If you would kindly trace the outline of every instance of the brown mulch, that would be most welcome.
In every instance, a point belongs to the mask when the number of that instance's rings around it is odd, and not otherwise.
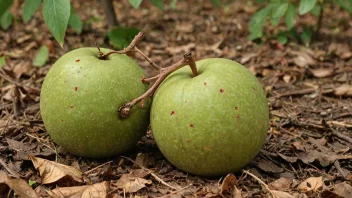
[[[116,1],[115,5],[120,25],[126,27],[136,27],[145,33],[145,37],[138,47],[160,65],[167,66],[181,59],[183,52],[193,51],[196,60],[209,57],[222,57],[238,61],[251,70],[260,80],[266,92],[270,108],[270,127],[265,145],[256,158],[241,171],[223,177],[207,178],[191,175],[177,169],[164,158],[158,149],[152,137],[151,131],[147,132],[135,149],[121,156],[105,159],[95,160],[77,157],[65,152],[51,140],[42,122],[39,109],[40,89],[44,78],[53,63],[62,55],[72,49],[85,46],[94,46],[94,34],[101,46],[109,47],[105,37],[107,26],[103,10],[96,1],[75,1],[74,6],[85,23],[83,33],[77,36],[71,29],[67,32],[63,49],[56,43],[45,25],[40,12],[36,13],[33,19],[24,25],[19,19],[6,31],[0,30],[0,56],[6,55],[6,64],[0,71],[0,197],[13,196],[13,192],[24,197],[43,197],[58,196],[60,192],[68,197],[74,193],[88,197],[186,197],[264,197],[268,196],[285,197],[352,197],[352,133],[352,29],[351,16],[339,8],[328,5],[320,36],[308,47],[294,41],[284,46],[268,35],[275,35],[278,29],[267,25],[265,42],[257,43],[247,40],[249,19],[258,8],[247,1],[237,1],[222,8],[216,8],[207,1],[179,1],[176,11],[168,9],[163,12],[145,2],[140,9],[134,9],[125,1]],[[40,68],[32,66],[32,60],[41,45],[47,45],[51,51],[48,63]],[[299,29],[305,25],[314,25],[317,19],[312,16],[299,17],[296,25]],[[155,73],[144,60],[137,56],[135,58],[151,77]],[[42,175],[46,171],[51,171],[52,175]]]

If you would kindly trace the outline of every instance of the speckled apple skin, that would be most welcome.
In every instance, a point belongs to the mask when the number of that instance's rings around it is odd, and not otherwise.
[[[269,121],[269,111],[265,93],[260,83],[250,72],[247,68],[234,61],[218,58],[203,59],[196,62],[199,75],[193,78],[190,67],[186,66],[172,73],[162,84],[157,91],[153,100],[151,111],[151,126],[156,143],[165,157],[178,168],[193,174],[205,176],[218,176],[239,170],[251,161],[260,150],[266,139]]]
[[[110,55],[108,60],[101,60],[97,58],[98,52],[96,48],[81,48],[69,52],[57,60],[48,73],[43,83],[40,99],[40,105],[41,113],[45,127],[54,141],[70,153],[80,156],[94,158],[100,158],[112,156],[122,153],[134,147],[139,140],[146,131],[149,123],[149,113],[150,101],[146,100],[143,108],[138,104],[132,110],[131,116],[127,119],[120,119],[118,115],[118,110],[121,105],[143,94],[149,88],[141,82],[141,78],[144,74],[142,69],[132,59],[125,55],[115,54]],[[111,50],[105,49],[101,49],[104,54]]]

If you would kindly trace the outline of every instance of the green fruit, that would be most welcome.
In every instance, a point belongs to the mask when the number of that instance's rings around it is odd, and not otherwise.
[[[190,67],[186,66],[174,72],[165,79],[158,89],[154,97],[151,110],[151,126],[156,143],[166,158],[177,167],[187,172],[204,176],[217,176],[236,171],[248,164],[256,155],[264,144],[268,128],[269,118],[268,104],[262,87],[256,78],[243,66],[236,62],[227,59],[211,58],[196,62],[199,75],[193,78]]]
[[[56,143],[71,153],[79,156],[97,158],[107,157],[122,153],[134,147],[146,130],[149,123],[149,111],[150,101],[145,101],[143,109],[139,104],[133,108],[129,119],[121,119],[118,114],[119,107],[125,103],[141,95],[146,91],[148,87],[142,83],[140,79],[144,74],[142,70],[132,59],[125,55],[115,54],[110,55],[107,60],[100,60],[98,57],[98,50],[95,48],[81,48],[67,53],[58,60],[51,68],[44,81],[41,92],[40,108],[44,124],[49,134]],[[101,49],[104,54],[111,50],[105,49]]]

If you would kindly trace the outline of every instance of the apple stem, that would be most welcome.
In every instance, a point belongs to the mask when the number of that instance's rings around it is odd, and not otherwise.
[[[142,82],[148,82],[152,81],[156,79],[155,83],[143,94],[130,102],[126,103],[119,108],[119,116],[122,118],[128,118],[131,112],[131,108],[137,104],[137,103],[141,102],[143,103],[146,98],[153,95],[157,89],[163,81],[168,75],[184,66],[189,65],[191,68],[193,75],[193,77],[197,76],[198,74],[195,62],[190,52],[183,54],[183,59],[175,63],[168,67],[162,68],[158,67],[159,73],[159,74],[153,77],[149,78],[142,78]]]
[[[163,81],[168,75],[184,66],[189,65],[192,71],[194,77],[198,75],[197,68],[194,60],[192,56],[191,52],[186,53],[183,55],[183,59],[175,63],[170,66],[164,68],[159,66],[155,63],[146,55],[139,49],[136,46],[142,39],[144,35],[142,32],[139,32],[134,38],[128,47],[124,48],[123,50],[117,51],[111,51],[105,54],[102,53],[98,45],[94,36],[96,46],[98,50],[98,58],[102,60],[107,60],[108,56],[112,54],[126,54],[130,52],[136,52],[140,54],[153,68],[159,71],[159,74],[153,77],[149,78],[142,77],[142,83],[148,83],[155,80],[155,83],[143,94],[137,98],[131,101],[124,104],[119,108],[118,113],[121,118],[128,118],[131,113],[131,108],[137,104],[137,103],[141,102],[141,106],[143,107],[144,101],[147,97],[152,96]]]

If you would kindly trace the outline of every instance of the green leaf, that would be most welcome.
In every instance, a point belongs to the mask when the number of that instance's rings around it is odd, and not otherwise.
[[[304,28],[303,32],[301,33],[300,37],[303,43],[308,47],[310,43],[312,38],[313,32],[311,28]]]
[[[68,25],[72,28],[79,34],[82,32],[82,22],[80,18],[77,14],[76,11],[72,5],[71,6],[70,17],[68,23]]]
[[[321,6],[317,4],[315,6],[311,11],[311,13],[317,17],[320,15],[321,10]]]
[[[170,3],[170,8],[173,10],[177,9],[176,8],[177,0],[172,0]]]
[[[9,9],[13,2],[13,0],[0,0],[0,17]]]
[[[43,5],[43,16],[46,24],[56,40],[58,41],[62,48],[64,42],[64,38],[65,32],[67,28],[68,23],[70,14],[70,1],[68,0],[44,0]]]
[[[294,5],[290,3],[288,6],[288,8],[285,16],[285,20],[288,30],[292,29],[294,26],[294,24],[296,16],[296,9]]]
[[[284,33],[280,33],[277,38],[278,42],[279,42],[284,45],[288,42],[288,39],[286,34]]]
[[[288,5],[290,5],[286,2],[282,3],[278,3],[274,8],[273,6],[272,16],[271,14],[271,19],[272,25],[276,26],[277,25],[278,25],[279,20],[286,12],[288,8]]]
[[[272,6],[270,3],[269,5],[259,11],[255,13],[250,22],[250,28],[249,26],[250,34],[249,39],[252,40],[259,38],[262,36],[262,30],[267,17],[272,8]]]
[[[313,9],[317,2],[317,0],[300,0],[299,7],[299,14],[301,15],[305,14],[309,12]]]
[[[37,54],[34,59],[32,63],[33,65],[34,66],[41,67],[45,64],[48,59],[49,55],[49,49],[46,47],[48,46],[42,45],[37,53]]]
[[[38,10],[40,6],[41,0],[26,0],[23,7],[23,15],[22,15],[24,22],[28,22],[36,11]]]
[[[1,28],[5,30],[9,28],[8,27],[12,24],[13,17],[12,13],[9,12],[9,10],[6,10],[4,14],[1,16],[0,23]]]
[[[164,11],[164,5],[163,0],[150,0],[151,3],[158,8]]]
[[[128,46],[133,39],[135,35],[139,34],[139,30],[135,28],[127,28],[117,27],[108,32],[108,37],[110,41],[110,44],[120,49],[124,49],[123,48]]]
[[[212,3],[217,7],[221,7],[221,1],[219,0],[211,0]]]
[[[138,8],[139,6],[142,2],[142,0],[128,0],[128,1],[134,8]]]
[[[5,56],[1,56],[0,59],[0,68],[1,68],[6,65],[6,57]]]
[[[28,182],[29,186],[31,186],[32,187],[35,183],[36,185],[36,181],[30,180]]]
[[[352,0],[335,0],[334,2],[340,6],[341,7],[345,9],[351,14],[352,14]]]

